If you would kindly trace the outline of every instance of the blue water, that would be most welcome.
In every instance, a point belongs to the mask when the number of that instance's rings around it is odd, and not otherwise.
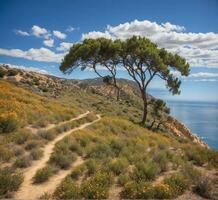
[[[195,102],[175,101],[167,101],[167,105],[170,107],[171,111],[171,115],[175,117],[177,119],[185,124],[190,130],[201,138],[211,147],[217,150],[218,150],[218,103],[208,102]]]

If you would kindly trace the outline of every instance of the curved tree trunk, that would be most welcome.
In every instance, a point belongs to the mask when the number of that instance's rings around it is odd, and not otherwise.
[[[120,88],[119,87],[115,88],[117,89],[117,97],[116,98],[118,102],[120,98]]]
[[[147,98],[146,92],[147,91],[143,90],[140,92],[142,93],[143,105],[143,115],[142,119],[141,124],[145,124],[147,117],[147,105],[148,107]]]

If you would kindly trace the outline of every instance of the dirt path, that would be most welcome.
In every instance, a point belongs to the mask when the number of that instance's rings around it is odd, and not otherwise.
[[[78,127],[63,133],[55,138],[54,140],[50,142],[45,146],[43,151],[44,151],[43,157],[39,160],[32,163],[31,167],[27,168],[25,172],[24,173],[24,181],[21,186],[20,188],[15,194],[14,198],[19,199],[36,199],[40,197],[46,190],[44,189],[53,190],[54,190],[57,185],[61,182],[62,178],[64,178],[69,171],[67,170],[63,170],[61,171],[56,175],[50,179],[47,183],[38,185],[32,184],[32,179],[35,174],[37,170],[45,166],[49,159],[53,151],[54,145],[65,137],[69,135],[73,132],[84,128],[94,123],[95,123],[101,119],[100,115],[97,115],[98,119],[95,120],[91,122],[86,123]],[[74,167],[77,165],[81,164],[81,157],[80,159],[76,161],[73,165]],[[81,116],[84,116],[88,114],[82,114],[77,117],[77,119],[81,118]],[[53,182],[53,178],[55,179],[55,182]]]

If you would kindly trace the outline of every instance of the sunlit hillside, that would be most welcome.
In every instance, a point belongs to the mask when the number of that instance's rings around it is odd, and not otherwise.
[[[218,183],[217,171],[218,165],[218,154],[209,148],[180,123],[162,112],[161,118],[155,118],[160,125],[155,122],[153,127],[146,127],[139,124],[141,113],[141,102],[132,82],[121,80],[123,87],[121,98],[118,102],[113,96],[113,90],[105,85],[100,87],[97,80],[89,80],[81,81],[61,79],[46,75],[21,70],[1,68],[2,75],[0,81],[0,198],[26,199],[30,197],[34,199],[78,199],[82,198],[89,199],[131,199],[163,199],[176,198],[181,199],[216,198]],[[152,123],[155,116],[151,113],[154,108],[152,104],[148,107],[150,112],[148,122]],[[151,103],[153,98],[150,95]]]

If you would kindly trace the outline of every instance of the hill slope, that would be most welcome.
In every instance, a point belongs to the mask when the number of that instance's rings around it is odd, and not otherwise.
[[[95,198],[99,199],[106,198],[116,199],[123,198],[145,199],[152,198],[174,198],[179,197],[185,199],[192,197],[197,199],[201,198],[199,194],[204,197],[217,198],[217,177],[218,157],[217,152],[207,148],[205,144],[196,137],[182,124],[169,116],[167,121],[158,129],[149,130],[137,124],[141,115],[141,102],[134,84],[126,80],[119,80],[123,87],[120,101],[115,100],[112,88],[101,84],[99,79],[91,80],[67,80],[36,73],[2,67],[0,71],[3,75],[0,81],[0,166],[0,197],[17,197],[21,190],[28,198],[28,191],[22,189],[27,177],[29,178],[29,186],[39,195],[34,197],[63,199],[80,198]],[[25,174],[28,170],[42,162],[44,156],[48,157],[41,167],[32,174],[33,178]],[[44,195],[39,188],[44,188],[48,185],[52,186],[52,181],[60,175],[59,183],[51,188]],[[76,120],[70,120],[87,111],[91,112]],[[45,150],[52,142],[53,145],[48,156]],[[97,114],[101,114],[101,120],[91,125],[97,118]],[[76,130],[81,126],[83,130]],[[153,110],[151,105],[148,110]],[[87,127],[82,125],[89,123]],[[210,181],[214,182],[211,187]]]

